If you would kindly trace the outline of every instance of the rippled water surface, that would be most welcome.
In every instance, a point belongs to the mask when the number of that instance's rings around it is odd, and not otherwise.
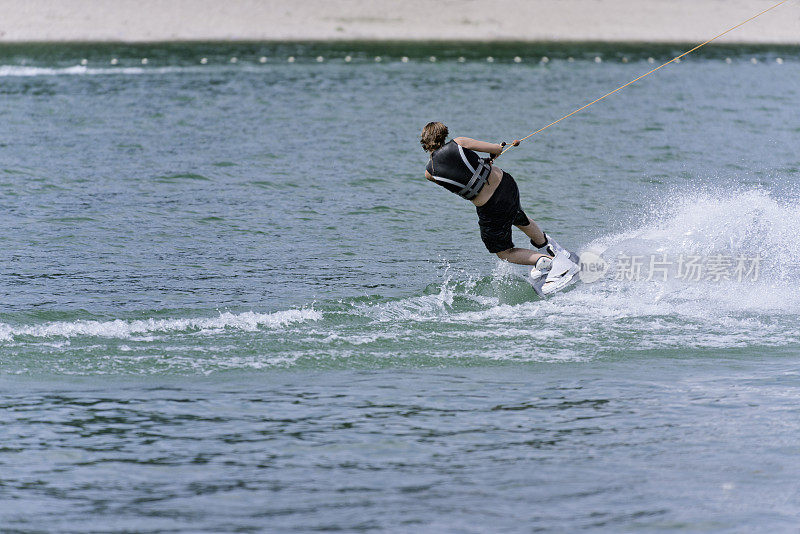
[[[443,120],[454,134],[496,140],[521,137],[680,53],[682,48],[597,45],[244,45],[6,46],[0,50],[0,523],[9,532],[432,531],[793,531],[800,514],[797,453],[800,350],[799,244],[800,53],[794,48],[718,47],[669,67],[522,144],[497,162],[518,180],[525,210],[564,245],[613,257],[759,257],[759,273],[745,280],[626,280],[617,264],[600,280],[541,301],[516,268],[501,264],[482,247],[472,206],[421,178],[426,159],[416,136],[426,121]]]

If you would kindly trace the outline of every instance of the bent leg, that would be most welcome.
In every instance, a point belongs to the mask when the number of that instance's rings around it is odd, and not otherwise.
[[[510,248],[496,253],[499,258],[514,264],[527,265],[535,265],[537,260],[543,257],[550,257],[548,256],[529,249],[519,248]]]
[[[527,220],[527,224],[515,224],[515,226],[527,235],[531,240],[534,245],[541,243],[544,247],[547,243],[543,231],[539,227],[536,222],[529,218],[525,214],[525,219]]]

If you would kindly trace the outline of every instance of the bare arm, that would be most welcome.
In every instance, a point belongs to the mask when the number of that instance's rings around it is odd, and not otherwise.
[[[430,181],[434,181],[434,179],[432,175],[426,170],[425,173],[425,178]]]
[[[475,151],[488,153],[494,156],[498,156],[503,150],[503,145],[481,141],[466,137],[458,137],[453,140],[464,148],[470,149]],[[519,139],[512,142],[512,146],[518,146],[520,143]]]
[[[488,153],[494,155],[498,155],[502,150],[502,146],[499,144],[481,141],[466,137],[458,137],[453,140],[459,145],[471,150]]]

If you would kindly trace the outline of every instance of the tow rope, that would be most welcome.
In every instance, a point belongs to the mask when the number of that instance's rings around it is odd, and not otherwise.
[[[749,22],[789,1],[790,0],[783,0],[762,11],[742,22],[730,28],[725,31],[666,62],[648,72],[609,92],[597,99],[583,106],[560,118],[520,139],[520,141],[524,141],[533,136],[562,121],[615,93],[631,85],[641,79],[654,73],[669,64],[677,61],[689,54],[725,35],[735,30]],[[497,157],[503,154],[515,145],[513,144],[508,144]]]

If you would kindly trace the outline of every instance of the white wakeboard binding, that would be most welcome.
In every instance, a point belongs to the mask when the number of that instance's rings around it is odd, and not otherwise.
[[[580,266],[571,260],[569,251],[563,249],[558,251],[552,261],[552,264],[544,283],[541,287],[541,291],[543,295],[549,295],[562,289],[571,283],[574,277],[580,270]]]
[[[531,269],[530,276],[532,280],[536,280],[543,276],[547,275],[551,268],[552,264],[552,258],[545,256],[541,256],[537,261],[533,268]]]
[[[530,281],[536,293],[543,297],[550,295],[566,287],[575,281],[575,275],[580,272],[580,261],[578,255],[562,247],[550,237],[545,234],[547,245],[538,248],[553,257],[545,257],[539,258],[530,273]]]
[[[555,257],[559,251],[565,252],[573,263],[580,264],[579,260],[578,255],[568,250],[557,243],[553,238],[549,236],[545,233],[543,233],[546,243],[543,247],[539,247],[540,250],[542,250],[550,256]],[[534,242],[531,240],[532,244]]]

